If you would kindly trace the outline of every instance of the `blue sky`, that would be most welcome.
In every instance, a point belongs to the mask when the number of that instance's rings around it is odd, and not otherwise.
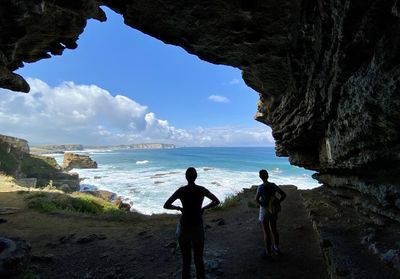
[[[63,55],[26,65],[17,72],[28,79],[31,86],[31,94],[16,93],[0,90],[0,133],[27,138],[31,143],[55,143],[116,144],[160,141],[189,146],[260,146],[273,145],[270,129],[254,120],[258,94],[244,84],[239,70],[228,66],[216,65],[203,61],[179,47],[169,45],[124,25],[122,17],[106,9],[108,20],[103,23],[93,20],[89,21],[84,33],[80,37],[77,50],[65,50]]]

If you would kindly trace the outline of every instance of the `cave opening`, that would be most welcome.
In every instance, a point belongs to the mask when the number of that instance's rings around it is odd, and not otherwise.
[[[123,24],[122,16],[105,7],[107,22],[89,21],[77,44],[78,48],[72,51],[67,50],[61,55],[26,65],[17,72],[28,79],[32,92],[26,95],[9,95],[8,110],[14,112],[14,119],[2,128],[15,129],[12,135],[27,139],[35,146],[46,144],[69,144],[74,147],[83,145],[100,165],[99,170],[76,170],[85,180],[80,184],[83,190],[105,188],[126,197],[129,202],[142,205],[137,210],[146,213],[160,213],[162,200],[169,192],[164,189],[159,200],[146,202],[147,194],[152,191],[158,193],[158,186],[168,184],[170,188],[179,184],[182,179],[178,172],[192,163],[186,160],[171,163],[165,172],[169,155],[185,157],[201,168],[204,176],[201,180],[204,184],[211,183],[218,190],[219,196],[223,199],[240,190],[242,186],[256,183],[258,170],[264,168],[270,169],[272,179],[281,184],[296,184],[301,188],[311,188],[319,186],[311,177],[312,172],[289,165],[287,159],[276,157],[270,128],[253,120],[258,98],[258,94],[244,84],[239,69],[205,62],[178,47],[166,44]],[[114,147],[141,144],[163,143],[183,147],[173,151],[152,152],[136,151],[120,156],[113,156]],[[138,172],[136,182],[129,179],[123,182],[112,181],[98,174],[101,170],[108,177],[128,176],[133,170]],[[235,170],[240,178],[233,182],[226,170]],[[141,178],[139,173],[148,168],[154,173]],[[151,189],[133,188],[132,185],[151,185]],[[53,154],[60,165],[63,161],[63,155]],[[227,190],[219,190],[220,185],[225,185]],[[193,150],[192,147],[204,147],[200,150]],[[23,126],[14,125],[19,122]]]

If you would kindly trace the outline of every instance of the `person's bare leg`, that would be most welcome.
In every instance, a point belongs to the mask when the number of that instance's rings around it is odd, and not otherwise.
[[[277,220],[275,219],[271,220],[270,221],[270,225],[271,229],[274,239],[274,249],[277,254],[280,254],[279,242],[280,244],[279,234],[277,230]]]
[[[264,241],[266,253],[269,255],[273,255],[271,253],[271,235],[269,223],[269,220],[267,219],[262,222],[262,226],[264,235]]]
[[[202,239],[196,239],[196,241],[193,241],[194,258],[194,262],[196,267],[196,278],[199,279],[204,279],[205,277],[204,263],[203,259],[204,243],[204,238]]]
[[[191,256],[192,258],[191,252],[192,248],[191,246],[191,242],[186,240],[180,239],[179,240],[179,244],[181,252],[182,258],[182,279],[190,279],[191,261]]]

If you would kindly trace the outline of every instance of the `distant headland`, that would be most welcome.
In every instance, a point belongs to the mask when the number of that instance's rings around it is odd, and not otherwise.
[[[57,153],[63,153],[67,151],[81,151],[89,149],[102,150],[115,150],[138,149],[172,149],[177,147],[173,144],[159,143],[139,143],[137,144],[110,145],[99,146],[93,145],[88,146],[79,144],[55,144],[33,145],[30,146],[30,152],[34,154]]]

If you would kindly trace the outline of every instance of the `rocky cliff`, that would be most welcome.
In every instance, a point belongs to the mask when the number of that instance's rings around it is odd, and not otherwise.
[[[16,178],[18,183],[21,185],[31,187],[43,187],[49,184],[66,191],[66,192],[79,191],[79,176],[76,174],[71,174],[62,172],[60,167],[57,163],[54,158],[50,157],[33,155],[29,154],[29,146],[27,140],[1,135],[0,136],[0,172],[3,172]]]
[[[18,176],[21,172],[21,162],[25,155],[25,154],[29,153],[29,149],[28,142],[25,140],[13,137],[2,135],[0,135],[0,171],[4,172],[9,175]]]
[[[104,4],[123,16],[126,24],[168,43],[178,45],[202,59],[213,63],[230,65],[241,69],[245,82],[259,93],[260,97],[256,119],[272,127],[278,156],[288,156],[291,163],[317,171],[316,178],[324,184],[334,200],[344,202],[350,191],[352,197],[373,203],[375,208],[359,202],[359,213],[371,217],[375,213],[393,222],[399,217],[400,123],[400,5],[397,0],[332,0],[268,1],[250,0],[187,1],[179,0],[140,1],[130,0],[116,1],[104,0],[50,1],[42,0],[16,1],[6,0],[1,3],[0,16],[3,27],[0,34],[0,86],[14,90],[29,91],[27,83],[13,72],[25,62],[31,62],[61,54],[65,48],[77,48],[76,40],[90,17],[105,21],[104,14],[99,7]]]
[[[97,163],[90,158],[89,156],[72,153],[64,153],[64,157],[62,165],[62,169],[66,170],[70,170],[74,168],[97,168]]]

